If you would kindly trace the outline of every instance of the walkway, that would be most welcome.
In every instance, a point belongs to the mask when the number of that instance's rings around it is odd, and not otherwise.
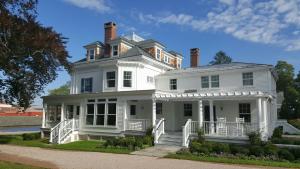
[[[249,167],[234,165],[218,164],[202,162],[190,161],[186,160],[166,159],[162,158],[145,156],[133,155],[115,154],[92,152],[65,151],[56,150],[52,150],[30,147],[25,147],[6,145],[0,145],[0,159],[7,154],[15,156],[22,163],[24,158],[28,160],[29,158],[34,159],[31,161],[39,162],[47,165],[43,167],[54,168],[56,167],[66,169],[91,169],[95,168],[100,169],[131,169],[135,168],[140,169],[216,169],[220,168],[225,169],[256,169],[260,167]]]

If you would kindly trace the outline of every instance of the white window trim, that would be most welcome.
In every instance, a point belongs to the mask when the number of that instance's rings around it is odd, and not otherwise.
[[[171,79],[169,79],[169,89],[172,90],[177,90],[178,88],[178,80],[175,78]],[[172,86],[175,85],[176,87],[176,89],[172,89]],[[174,80],[177,82],[173,84],[173,83],[170,83]]]
[[[254,73],[252,72],[243,72],[242,75],[242,86],[245,87],[253,87],[254,85]],[[249,79],[251,78],[245,79],[244,78],[243,76],[245,76],[243,75],[247,73],[252,73],[252,85],[244,85],[244,80],[251,80]]]
[[[117,71],[112,69],[113,70],[108,70],[104,72],[103,77],[104,77],[103,80],[104,78],[103,83],[104,83],[103,86],[107,89],[115,89],[116,88],[118,84],[118,79],[117,81],[118,78]],[[110,72],[115,72],[115,87],[108,87],[108,82],[107,84],[108,79],[107,78],[107,73]]]
[[[88,56],[90,61],[94,61],[95,60],[96,50],[94,49],[89,49],[88,52]],[[91,59],[91,51],[93,51],[93,59]]]
[[[218,75],[211,75],[209,81],[210,79],[210,88],[220,88],[220,76]],[[212,81],[212,77],[214,76],[218,76],[218,81]],[[218,82],[218,87],[212,87],[212,83],[214,82]]]
[[[201,88],[204,89],[210,89],[210,76],[209,75],[205,75],[200,77],[201,79]],[[208,77],[208,82],[207,80],[208,86],[209,87],[204,87],[202,86],[203,80],[202,82],[202,77]]]
[[[133,79],[132,81],[133,77],[133,72],[132,71],[128,71],[124,70],[123,73],[123,87],[125,88],[132,88],[133,84]],[[131,74],[131,79],[125,79],[125,72],[130,72]],[[130,80],[131,84],[131,86],[129,87],[128,86],[124,86],[124,81],[126,80]]]
[[[118,57],[119,55],[119,45],[117,44],[113,45],[112,46],[112,55],[111,53],[112,57]],[[114,50],[115,52],[114,47],[117,46],[117,55],[114,55]]]
[[[155,55],[156,53],[155,57],[157,60],[161,60],[161,58],[162,50],[160,48],[156,48]],[[159,58],[158,55],[158,51],[160,51],[159,54]]]

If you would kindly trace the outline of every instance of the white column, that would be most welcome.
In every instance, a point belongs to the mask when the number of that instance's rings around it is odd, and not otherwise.
[[[268,125],[267,114],[268,116],[267,107],[267,100],[265,97],[262,101],[263,107],[263,116],[264,130],[265,133],[268,134]]]
[[[64,103],[62,103],[61,106],[61,121],[63,121],[65,117],[64,118],[65,114],[65,110],[64,112],[65,108]]]
[[[124,102],[123,110],[124,108],[123,114],[124,112],[123,117],[123,121],[124,119],[123,126],[123,130],[125,131],[126,130],[127,122],[128,117],[127,116],[128,102],[126,99]]]
[[[199,128],[202,128],[203,126],[203,107],[202,100],[199,100],[198,103],[198,116]]]
[[[45,128],[46,126],[46,116],[47,108],[47,104],[45,104],[47,103],[43,104],[43,110],[42,123],[42,128]]]
[[[262,111],[261,98],[258,98],[257,101],[257,111],[258,109],[257,113],[257,117],[258,129],[260,133],[261,131],[261,120],[262,116],[260,115],[262,115]]]
[[[154,99],[152,99],[152,126],[155,127],[156,125],[156,100]]]
[[[210,130],[211,132],[209,133],[214,133],[214,123],[213,108],[213,100],[209,100],[210,112],[210,122],[211,126],[210,124]]]
[[[85,124],[84,118],[85,120],[84,106],[85,105],[83,100],[81,100],[80,106],[79,121],[79,128],[80,130],[83,125],[84,124]]]

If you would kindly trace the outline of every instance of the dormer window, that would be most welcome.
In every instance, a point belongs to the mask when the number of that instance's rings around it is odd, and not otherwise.
[[[164,61],[165,63],[169,63],[169,59],[167,55],[164,55]]]
[[[159,60],[160,60],[161,56],[161,50],[157,48],[156,53],[156,59]]]
[[[114,45],[113,48],[112,52],[113,56],[118,56],[118,45]]]
[[[89,52],[89,60],[94,60],[95,58],[95,50],[94,49],[90,49]]]

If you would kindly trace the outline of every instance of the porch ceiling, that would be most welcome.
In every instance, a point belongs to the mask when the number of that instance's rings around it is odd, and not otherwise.
[[[236,98],[244,98],[263,97],[267,97],[271,98],[275,97],[265,92],[259,91],[216,91],[212,92],[204,91],[205,92],[193,93],[176,93],[160,92],[156,92],[154,96],[154,99],[183,99],[187,98],[194,99],[211,99]]]

